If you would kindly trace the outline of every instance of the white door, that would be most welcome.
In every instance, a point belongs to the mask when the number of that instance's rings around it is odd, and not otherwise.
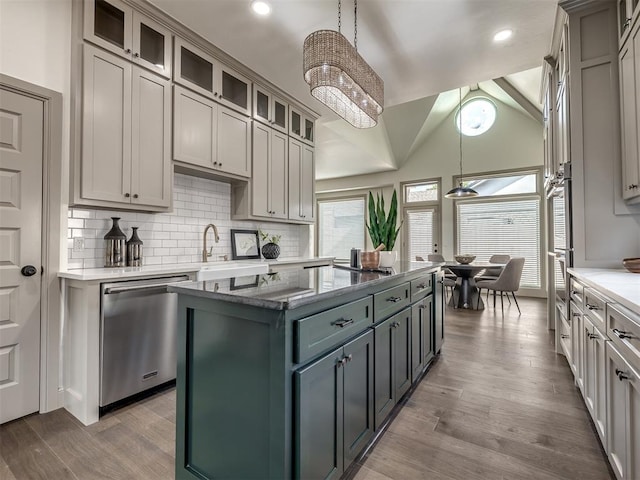
[[[421,257],[426,261],[429,254],[441,254],[438,224],[438,211],[437,207],[422,207],[418,208],[404,208],[404,226],[405,230],[404,243],[404,251],[409,261],[415,261],[417,257]]]
[[[0,89],[0,424],[39,410],[39,386],[41,250],[42,170],[43,148],[43,104],[38,100]]]

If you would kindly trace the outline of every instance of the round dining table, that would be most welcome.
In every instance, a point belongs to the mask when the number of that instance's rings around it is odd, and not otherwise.
[[[446,262],[442,267],[451,271],[457,278],[453,293],[450,298],[448,305],[457,308],[479,310],[484,309],[484,303],[480,297],[475,281],[474,277],[487,268],[504,268],[505,264],[501,264],[486,262],[475,262],[468,264],[462,264],[455,262]]]

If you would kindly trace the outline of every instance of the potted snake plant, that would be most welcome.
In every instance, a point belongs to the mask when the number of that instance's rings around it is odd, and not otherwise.
[[[394,189],[388,214],[385,213],[385,209],[384,198],[378,193],[375,200],[371,192],[369,192],[368,205],[368,212],[369,220],[366,225],[372,242],[375,248],[383,244],[384,248],[380,253],[380,260],[379,267],[388,268],[393,266],[397,259],[397,251],[392,251],[402,224],[402,221],[397,227],[398,213],[397,194],[395,189]]]

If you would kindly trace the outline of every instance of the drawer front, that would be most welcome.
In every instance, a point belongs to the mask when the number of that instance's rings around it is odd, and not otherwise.
[[[407,282],[403,284],[383,291],[378,293],[374,294],[374,321],[377,322],[401,310],[410,304],[410,283]]]
[[[640,369],[640,316],[619,305],[609,303],[606,308],[607,318],[607,335],[619,349],[627,361],[635,368]]]
[[[425,297],[432,292],[432,284],[433,278],[432,274],[428,274],[410,282],[411,298],[411,303],[421,299]]]
[[[594,325],[604,333],[606,330],[606,302],[604,298],[599,295],[592,289],[585,286],[583,295],[584,303],[583,311],[585,315],[587,315]]]
[[[371,295],[366,298],[337,307],[296,321],[294,327],[297,337],[295,345],[294,361],[300,363],[322,352],[339,345],[342,341],[363,330],[373,323],[373,303]]]
[[[559,324],[560,332],[560,344],[563,352],[570,366],[572,363],[572,352],[571,331],[571,327],[564,315],[560,315],[560,320]]]
[[[575,277],[571,276],[569,283],[569,291],[570,297],[578,306],[581,310],[583,307],[583,303],[584,285],[578,281]]]

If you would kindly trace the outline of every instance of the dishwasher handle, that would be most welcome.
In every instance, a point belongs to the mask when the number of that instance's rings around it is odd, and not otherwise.
[[[105,288],[104,293],[106,295],[110,294],[114,294],[126,292],[140,291],[159,290],[166,290],[166,287],[179,284],[190,283],[193,281],[186,275],[181,277],[176,277],[176,281],[172,281],[160,283],[153,283],[145,285],[137,285],[123,286],[109,287]]]

